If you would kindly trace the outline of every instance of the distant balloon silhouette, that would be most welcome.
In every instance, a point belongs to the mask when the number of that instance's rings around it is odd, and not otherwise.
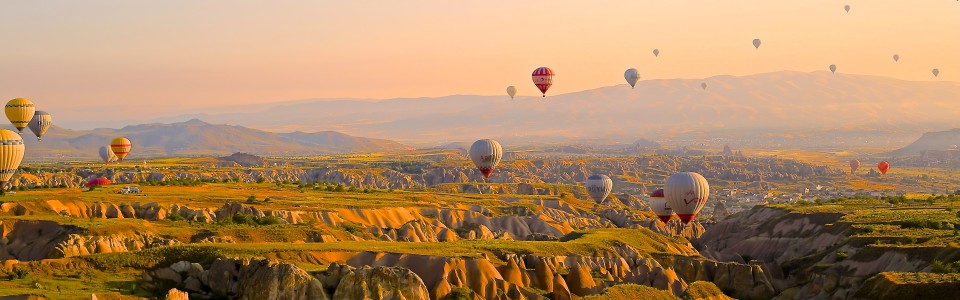
[[[761,44],[761,40],[759,39],[754,39],[752,42],[752,43],[755,47],[757,49],[759,48]]]
[[[655,57],[659,57],[658,56],[660,52],[660,50],[658,49],[653,49],[653,55],[654,53]]]
[[[515,86],[508,86],[506,89],[508,95],[513,99],[517,92],[517,90]]]
[[[932,71],[933,75],[936,77],[938,76],[940,72],[939,69],[935,68]]]
[[[899,61],[900,57],[898,54],[894,54],[893,57],[894,61],[897,62]]]
[[[835,64],[831,64],[829,67],[829,69],[831,72],[835,74],[837,68]]]
[[[634,68],[630,68],[625,71],[624,76],[625,80],[630,84],[631,88],[634,88],[640,77],[637,70]]]
[[[850,5],[845,5],[844,8],[844,10],[848,13],[850,10]]]
[[[854,174],[859,167],[860,167],[861,163],[859,160],[855,159],[854,159],[849,162],[849,163],[851,171],[851,174]]]
[[[706,90],[707,86],[708,85],[704,82],[702,82],[701,85],[702,89],[705,90]]]

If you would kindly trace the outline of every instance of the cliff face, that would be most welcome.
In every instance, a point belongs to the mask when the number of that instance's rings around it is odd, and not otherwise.
[[[83,230],[72,226],[62,226],[54,222],[48,221],[4,220],[0,224],[2,231],[0,235],[0,260],[13,259],[25,261],[69,257],[88,254],[132,251],[155,247],[179,244],[176,240],[164,238],[151,233],[141,232],[124,232],[107,235],[86,235]]]
[[[442,299],[458,288],[469,288],[479,299],[543,299],[542,295],[534,293],[529,288],[544,290],[552,299],[571,299],[600,293],[607,288],[619,284],[636,284],[650,286],[679,296],[687,291],[688,282],[699,281],[713,282],[720,289],[736,291],[744,297],[769,298],[775,293],[761,266],[730,263],[718,263],[698,258],[668,257],[657,259],[632,255],[630,249],[620,249],[627,256],[595,257],[568,256],[506,255],[499,259],[506,262],[498,265],[486,258],[462,258],[369,252],[347,255],[346,263],[331,262],[325,271],[310,275],[292,265],[269,260],[220,258],[207,267],[185,261],[143,272],[141,287],[151,291],[174,287],[202,295],[223,295],[236,298],[257,299],[291,298],[296,299],[402,299]],[[660,260],[670,263],[664,266]]]
[[[957,254],[955,250],[938,247],[917,247],[875,246],[870,240],[856,237],[852,224],[842,221],[840,213],[800,213],[778,208],[758,206],[750,210],[734,215],[716,224],[698,240],[700,254],[718,261],[742,262],[749,261],[751,265],[762,265],[777,290],[781,291],[779,299],[850,298],[863,293],[867,279],[881,272],[929,272],[932,260],[954,261]],[[843,258],[838,257],[839,252],[845,253]]]

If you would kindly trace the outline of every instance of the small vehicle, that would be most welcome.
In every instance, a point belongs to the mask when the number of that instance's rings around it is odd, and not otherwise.
[[[132,186],[127,186],[118,190],[117,193],[126,195],[127,194],[138,194],[142,191],[138,188],[140,187]]]

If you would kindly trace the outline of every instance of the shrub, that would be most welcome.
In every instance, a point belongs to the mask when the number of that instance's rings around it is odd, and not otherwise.
[[[470,288],[466,287],[453,287],[447,295],[442,298],[444,300],[470,300],[474,299],[474,292]]]
[[[185,219],[180,215],[176,213],[172,213],[168,215],[166,219],[172,221],[181,221]]]
[[[345,231],[354,235],[358,235],[362,233],[363,229],[363,227],[359,225],[354,223],[344,222],[345,223],[341,223],[340,227]]]
[[[29,273],[28,269],[18,267],[13,270],[12,275],[13,279],[22,279],[27,277]]]
[[[836,253],[836,257],[837,261],[842,261],[848,258],[848,254],[845,252],[839,251]]]
[[[231,218],[233,223],[238,224],[253,225],[257,224],[256,222],[251,216],[240,213],[236,214]]]
[[[276,217],[272,216],[264,216],[264,217],[256,219],[255,221],[260,225],[274,225],[281,224],[282,220]]]
[[[960,261],[956,261],[951,263],[949,262],[944,262],[939,260],[935,260],[931,267],[931,273],[960,273]]]
[[[256,195],[251,195],[246,199],[246,203],[253,204],[257,203],[258,202],[255,196]]]
[[[344,192],[345,190],[345,188],[343,184],[337,184],[336,188],[333,190],[336,192]]]

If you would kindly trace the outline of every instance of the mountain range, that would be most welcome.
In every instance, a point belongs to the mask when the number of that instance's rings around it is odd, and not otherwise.
[[[230,113],[208,112],[158,120],[168,122],[198,118],[216,123],[236,124],[270,131],[317,130],[335,130],[349,134],[394,140],[410,144],[431,145],[493,137],[504,141],[531,142],[546,140],[612,140],[626,142],[641,138],[725,135],[745,137],[773,132],[791,136],[815,136],[817,132],[874,132],[869,139],[889,137],[888,131],[904,135],[885,147],[900,147],[923,132],[959,126],[955,111],[960,110],[960,82],[910,81],[874,76],[805,72],[785,71],[744,76],[718,76],[702,79],[669,79],[640,81],[634,89],[624,84],[565,94],[532,97],[482,96],[460,95],[432,98],[408,98],[381,100],[353,99],[328,99],[251,107],[241,110],[229,109]],[[834,134],[821,142],[828,143],[847,138]],[[562,84],[562,77],[558,77],[556,84]],[[868,139],[854,135],[853,139]]]
[[[27,150],[26,160],[31,161],[54,159],[85,159],[96,158],[100,147],[108,145],[113,138],[120,136],[128,137],[134,145],[129,158],[168,156],[221,155],[239,152],[274,155],[313,155],[364,152],[384,152],[408,150],[414,148],[389,140],[358,137],[332,131],[275,133],[238,126],[209,124],[196,118],[190,121],[167,124],[156,123],[128,126],[118,129],[72,130],[54,126],[47,132],[42,141],[38,142],[27,130],[23,134]]]

